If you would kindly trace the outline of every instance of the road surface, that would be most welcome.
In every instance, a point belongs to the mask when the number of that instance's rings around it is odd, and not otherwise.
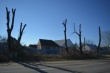
[[[0,64],[0,73],[110,73],[110,60],[80,60],[76,61],[64,61],[50,62],[46,62],[34,63],[36,62],[26,63],[22,62],[16,63],[10,63]]]

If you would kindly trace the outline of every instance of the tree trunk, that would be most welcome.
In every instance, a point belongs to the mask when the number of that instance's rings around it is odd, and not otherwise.
[[[80,54],[82,55],[83,54],[82,47],[81,36],[80,34],[79,38],[80,48]]]
[[[12,8],[12,23],[10,28],[9,24],[10,26],[9,22],[10,24],[10,10],[9,12],[7,6],[6,9],[6,14],[7,24],[6,22],[7,28],[8,40],[8,46],[10,59],[13,51],[12,46],[11,33],[13,29],[14,25],[14,23],[15,13],[16,9],[13,10]]]
[[[67,45],[67,40],[66,35],[66,31],[64,31],[65,39],[65,46],[67,53],[69,53]]]
[[[79,26],[79,32],[80,33],[76,32],[75,25],[74,23],[74,32],[72,33],[76,33],[79,37],[79,44],[80,48],[79,46],[81,56],[83,54],[82,47],[81,36],[82,36],[81,31],[82,33],[81,28],[81,23]]]
[[[21,22],[20,29],[18,40],[19,45],[20,44],[21,38],[23,34],[23,32],[26,26],[26,23],[23,27],[22,29],[22,24]]]
[[[26,26],[26,23],[23,27],[22,29],[22,24],[21,22],[20,29],[18,39],[18,41],[16,47],[17,51],[16,54],[16,56],[18,52],[19,53],[21,49],[21,44],[20,43],[23,33],[24,30]]]
[[[101,34],[100,25],[99,28],[99,43],[97,49],[97,54],[99,54],[100,47],[101,41]]]
[[[65,48],[67,53],[69,53],[69,52],[67,44],[67,39],[66,34],[66,30],[67,18],[63,23],[65,29],[64,30],[65,42]]]

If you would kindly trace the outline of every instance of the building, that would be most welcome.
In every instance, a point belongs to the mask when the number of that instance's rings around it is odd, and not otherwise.
[[[84,52],[97,52],[97,46],[92,44],[85,44],[85,47],[84,45],[82,49],[83,51]]]
[[[30,44],[29,47],[32,48],[37,48],[37,45],[35,44]]]
[[[74,45],[70,39],[67,39],[67,46],[70,54],[71,53],[79,51],[77,50],[79,49],[75,49],[77,48],[76,45]],[[55,40],[54,42],[58,44],[60,47],[60,53],[66,53],[65,44],[65,40],[64,39],[62,40]]]
[[[46,54],[58,54],[60,49],[60,46],[53,41],[52,40],[40,39],[39,40],[37,46],[37,50],[39,53]]]
[[[37,46],[38,49],[59,49],[61,47],[53,41],[52,40],[40,39],[39,40]]]
[[[65,48],[65,40],[55,40],[54,42],[58,44],[60,47]],[[70,39],[67,39],[67,47],[69,48],[74,46],[74,45]]]

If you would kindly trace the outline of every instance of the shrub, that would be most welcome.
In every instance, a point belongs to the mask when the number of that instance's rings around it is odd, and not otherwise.
[[[81,55],[78,53],[74,53],[72,54],[37,54],[25,55],[23,56],[18,58],[19,61],[38,61],[36,62],[43,61],[55,61],[68,60],[80,60],[83,59],[81,60],[88,59],[97,59],[101,57],[102,56],[97,56],[96,54],[90,53],[85,53],[82,55]]]
[[[5,55],[0,55],[0,62],[9,62],[8,57],[4,56]]]

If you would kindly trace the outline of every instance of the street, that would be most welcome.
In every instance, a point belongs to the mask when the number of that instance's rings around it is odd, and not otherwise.
[[[40,62],[38,63],[34,62],[26,63],[22,62],[16,63],[8,63],[0,64],[0,73],[110,73],[110,60],[78,60],[74,61],[64,61],[48,62]]]

